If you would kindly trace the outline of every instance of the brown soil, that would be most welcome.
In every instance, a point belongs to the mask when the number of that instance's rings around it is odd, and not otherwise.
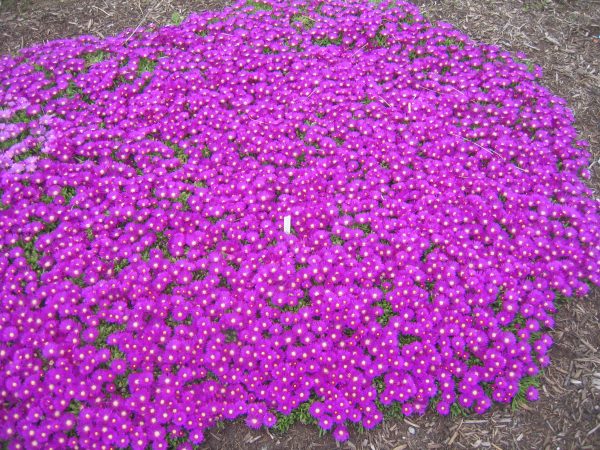
[[[238,421],[208,432],[204,449],[254,449],[258,450],[293,449],[329,449],[336,448],[382,450],[465,448],[470,449],[600,449],[600,289],[595,289],[588,298],[562,307],[557,317],[551,366],[544,373],[540,400],[514,412],[507,406],[496,406],[484,416],[440,417],[431,411],[422,417],[401,421],[387,420],[373,432],[352,432],[350,442],[337,445],[330,435],[319,437],[317,429],[297,424],[284,435],[251,430]],[[576,116],[576,125],[582,137],[591,144],[595,192],[600,185],[600,0],[416,0],[430,19],[450,22],[477,40],[498,45],[508,50],[525,52],[532,62],[544,68],[545,76],[542,82],[557,94],[567,99]],[[20,48],[41,41],[85,34],[105,36],[150,23],[167,24],[175,11],[184,17],[188,12],[219,8],[228,2],[221,0],[130,0],[0,0],[0,53],[16,52]]]

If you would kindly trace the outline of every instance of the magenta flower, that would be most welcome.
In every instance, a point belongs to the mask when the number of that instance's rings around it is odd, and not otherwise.
[[[482,414],[495,402],[536,399],[540,368],[548,365],[557,299],[584,296],[600,280],[598,207],[587,185],[588,145],[578,140],[572,115],[563,101],[538,84],[541,68],[529,72],[521,54],[514,56],[494,46],[478,44],[446,23],[427,23],[415,6],[401,1],[377,5],[364,1],[286,2],[238,2],[223,11],[192,15],[179,26],[151,27],[103,39],[87,36],[37,45],[0,59],[0,371],[2,397],[0,439],[16,449],[33,443],[50,448],[165,448],[173,441],[189,440],[181,448],[203,443],[206,431],[223,421],[242,418],[252,428],[283,426],[296,419],[315,422],[340,442],[348,439],[348,422],[376,428],[390,407],[407,415],[424,413],[432,405],[442,416],[459,407]]]

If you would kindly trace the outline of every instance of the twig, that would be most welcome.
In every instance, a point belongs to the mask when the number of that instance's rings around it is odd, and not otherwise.
[[[392,104],[391,106],[383,97],[379,96],[378,96],[381,101],[387,106],[391,108],[392,108]]]
[[[131,38],[139,29],[147,18],[151,11],[156,8],[161,4],[163,0],[159,0],[155,5],[147,9],[146,13],[144,15],[139,23],[129,36],[128,36],[124,42],[125,45]]]
[[[108,13],[103,9],[97,6],[93,5],[92,7],[99,10],[99,11],[103,12],[106,16],[110,17],[112,15]]]
[[[503,160],[506,160],[502,156],[496,152],[490,149],[486,148],[482,146],[476,142],[468,139],[462,136],[449,132],[450,135],[460,138],[467,142],[471,143],[484,150],[491,154],[496,156]]]
[[[468,139],[462,136],[454,134],[450,132],[449,134],[456,137],[460,138],[466,141],[475,145],[485,151],[499,158],[503,161],[507,160],[501,155],[493,150],[487,148],[482,146],[476,142]],[[529,171],[520,167],[515,164],[513,164],[514,167],[519,170],[525,173],[529,173]]]
[[[315,90],[314,88],[312,92],[311,90],[311,93],[305,98],[308,99],[316,92],[317,88],[315,88]]]
[[[411,426],[412,426],[416,428],[420,428],[420,426],[413,422],[412,422],[409,420],[405,418],[404,421],[406,423]]]
[[[367,43],[366,43],[358,49],[351,57],[354,58],[363,48],[367,46]]]
[[[459,93],[466,97],[466,94],[460,90],[454,87],[455,86],[448,85],[444,85],[447,86]]]
[[[254,121],[262,124],[269,125],[274,125],[268,122],[265,122],[253,117],[253,116],[248,113],[248,115],[252,121]]]
[[[598,424],[591,430],[587,433],[587,436],[589,436],[599,429],[600,427],[600,423]]]

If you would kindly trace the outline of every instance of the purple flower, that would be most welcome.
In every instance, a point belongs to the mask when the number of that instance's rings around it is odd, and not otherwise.
[[[349,434],[347,428],[342,425],[338,425],[333,433],[334,437],[336,441],[343,442],[349,439]]]
[[[413,5],[333,1],[319,7],[310,2],[274,3],[240,2],[223,11],[192,15],[179,26],[147,28],[104,39],[85,36],[25,48],[19,57],[0,57],[0,83],[8,89],[0,98],[0,341],[0,372],[7,406],[1,438],[16,448],[34,439],[50,448],[166,447],[169,439],[187,436],[191,444],[200,444],[209,428],[244,415],[249,427],[276,426],[276,414],[309,414],[339,441],[348,440],[347,421],[373,428],[384,419],[379,406],[401,406],[403,414],[423,414],[431,402],[443,416],[456,404],[482,414],[495,402],[509,402],[546,367],[558,297],[583,296],[600,280],[600,229],[594,197],[586,186],[588,145],[578,140],[567,104],[536,83],[539,76],[499,48],[476,43],[447,23],[429,24]],[[527,388],[526,399],[536,400],[536,388]],[[286,216],[292,217],[290,233],[282,227]]]
[[[527,400],[532,401],[537,401],[539,398],[539,393],[537,388],[533,386],[529,386],[526,392],[526,396]]]

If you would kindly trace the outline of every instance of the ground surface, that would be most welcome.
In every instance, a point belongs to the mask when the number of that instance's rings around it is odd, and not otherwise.
[[[353,432],[349,441],[339,448],[381,450],[465,448],[470,449],[600,449],[600,290],[596,289],[586,300],[563,306],[558,313],[554,335],[555,345],[550,354],[553,362],[545,372],[540,400],[514,413],[509,406],[496,406],[484,416],[440,417],[429,411],[425,416],[403,421],[388,420],[374,431],[363,433]],[[593,155],[591,162],[596,195],[600,187],[600,0],[416,0],[429,19],[450,22],[477,40],[496,44],[508,50],[525,52],[532,62],[545,68],[544,84],[568,101],[575,114],[581,137],[590,142]],[[150,22],[165,24],[172,20],[174,14],[184,16],[190,12],[224,7],[223,0],[130,0],[0,0],[0,53],[15,53],[19,48],[41,41],[85,34],[107,36],[128,28],[134,29]],[[234,423],[208,433],[205,449],[302,449],[311,450],[337,448],[331,436],[319,437],[316,429],[298,424],[284,435],[250,430],[241,423]]]

